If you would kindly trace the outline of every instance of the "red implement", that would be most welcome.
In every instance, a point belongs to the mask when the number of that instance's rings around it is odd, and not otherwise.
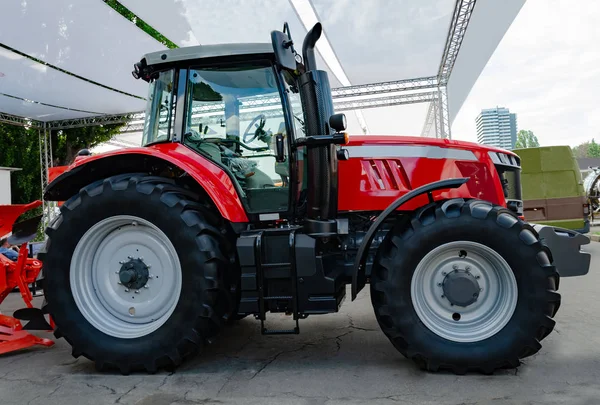
[[[27,241],[20,246],[17,262],[12,261],[0,254],[0,304],[14,288],[18,287],[24,302],[28,308],[33,308],[33,298],[28,285],[35,282],[43,265],[38,259],[28,258]],[[39,338],[25,331],[20,321],[12,317],[0,314],[0,354],[27,348],[37,344],[45,346],[51,346],[55,343],[48,339]],[[35,201],[29,204],[17,205],[6,205],[0,206],[0,236],[8,234],[11,230],[16,219],[22,214],[41,205],[41,201]]]
[[[0,314],[0,354],[4,354],[10,352],[19,350],[36,345],[41,345],[49,347],[55,344],[53,341],[48,339],[40,338],[29,333],[23,330],[20,321],[12,317],[5,316]]]

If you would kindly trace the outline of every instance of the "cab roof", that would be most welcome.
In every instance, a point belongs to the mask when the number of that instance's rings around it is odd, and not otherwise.
[[[147,65],[150,66],[192,60],[222,57],[246,55],[257,55],[274,54],[273,47],[271,43],[230,43],[226,44],[202,45],[172,49],[149,53],[143,56]]]

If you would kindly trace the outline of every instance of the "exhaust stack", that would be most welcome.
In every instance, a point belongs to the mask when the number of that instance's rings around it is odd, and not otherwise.
[[[308,201],[307,216],[315,226],[315,233],[325,234],[335,232],[335,218],[337,211],[337,164],[336,147],[332,144],[315,146],[307,146],[308,186]],[[318,22],[307,34],[302,45],[303,60],[306,70],[299,80],[300,94],[304,108],[304,119],[306,136],[316,136],[330,135],[335,132],[330,127],[328,121],[334,111],[330,85],[327,72],[317,69],[314,48],[322,33],[322,25]]]

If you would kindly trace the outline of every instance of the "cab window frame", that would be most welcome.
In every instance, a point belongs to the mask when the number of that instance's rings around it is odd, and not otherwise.
[[[142,139],[141,146],[145,147],[157,144],[174,142],[178,142],[176,133],[178,126],[177,115],[178,117],[177,101],[179,98],[179,77],[180,69],[172,68],[166,68],[156,72],[157,77],[153,79],[148,90],[148,98],[147,103],[150,102],[151,93],[155,91],[156,80],[158,80],[158,76],[165,73],[170,72],[172,85],[171,94],[168,108],[170,109],[170,113],[168,114],[167,129],[167,138],[158,140],[155,133],[150,142],[147,141],[146,125],[155,113],[154,111],[150,111],[151,116],[144,119],[144,126],[142,130]],[[157,115],[156,119],[159,121],[157,125],[157,131],[160,124],[160,119]],[[145,111],[151,110],[147,104]],[[158,114],[160,114],[160,110],[159,108]]]
[[[220,168],[229,176],[239,196],[245,211],[250,221],[261,221],[261,215],[273,213],[277,213],[281,219],[292,219],[295,215],[297,204],[297,195],[292,185],[297,183],[297,166],[296,152],[294,145],[296,134],[290,102],[284,82],[283,72],[279,66],[274,62],[273,55],[265,55],[257,54],[250,58],[244,57],[212,58],[205,60],[198,60],[184,68],[177,69],[177,93],[175,116],[175,134],[180,132],[181,136],[174,135],[172,139],[206,159]],[[245,193],[229,168],[225,164],[216,161],[206,154],[191,147],[185,141],[185,134],[187,129],[188,111],[191,84],[189,80],[190,71],[214,68],[228,69],[241,65],[252,65],[258,68],[262,67],[270,68],[273,72],[280,100],[286,130],[287,148],[286,162],[289,168],[288,201],[286,210],[272,210],[261,212],[253,212],[246,199],[242,197]]]

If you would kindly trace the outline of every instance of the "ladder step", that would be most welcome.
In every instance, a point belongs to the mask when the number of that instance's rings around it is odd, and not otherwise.
[[[288,239],[290,259],[290,263],[263,263],[263,241],[264,231],[259,232],[255,240],[255,258],[258,293],[259,314],[257,316],[261,323],[261,334],[267,335],[299,334],[299,318],[297,298],[297,272],[295,260],[295,230],[290,230]],[[268,330],[265,326],[266,313],[265,302],[270,301],[277,301],[280,300],[286,300],[291,302],[293,319],[296,326],[292,329],[284,329]],[[291,295],[279,296],[265,296],[264,270],[270,268],[281,268],[288,267],[290,271]]]
[[[262,264],[262,268],[278,268],[285,267],[289,267],[292,265],[289,263],[285,263],[281,262],[283,263],[270,263]]]
[[[295,334],[299,334],[299,328],[297,327],[293,329],[289,329],[277,330],[275,329],[271,330],[263,329],[262,334],[265,335],[276,335]]]

